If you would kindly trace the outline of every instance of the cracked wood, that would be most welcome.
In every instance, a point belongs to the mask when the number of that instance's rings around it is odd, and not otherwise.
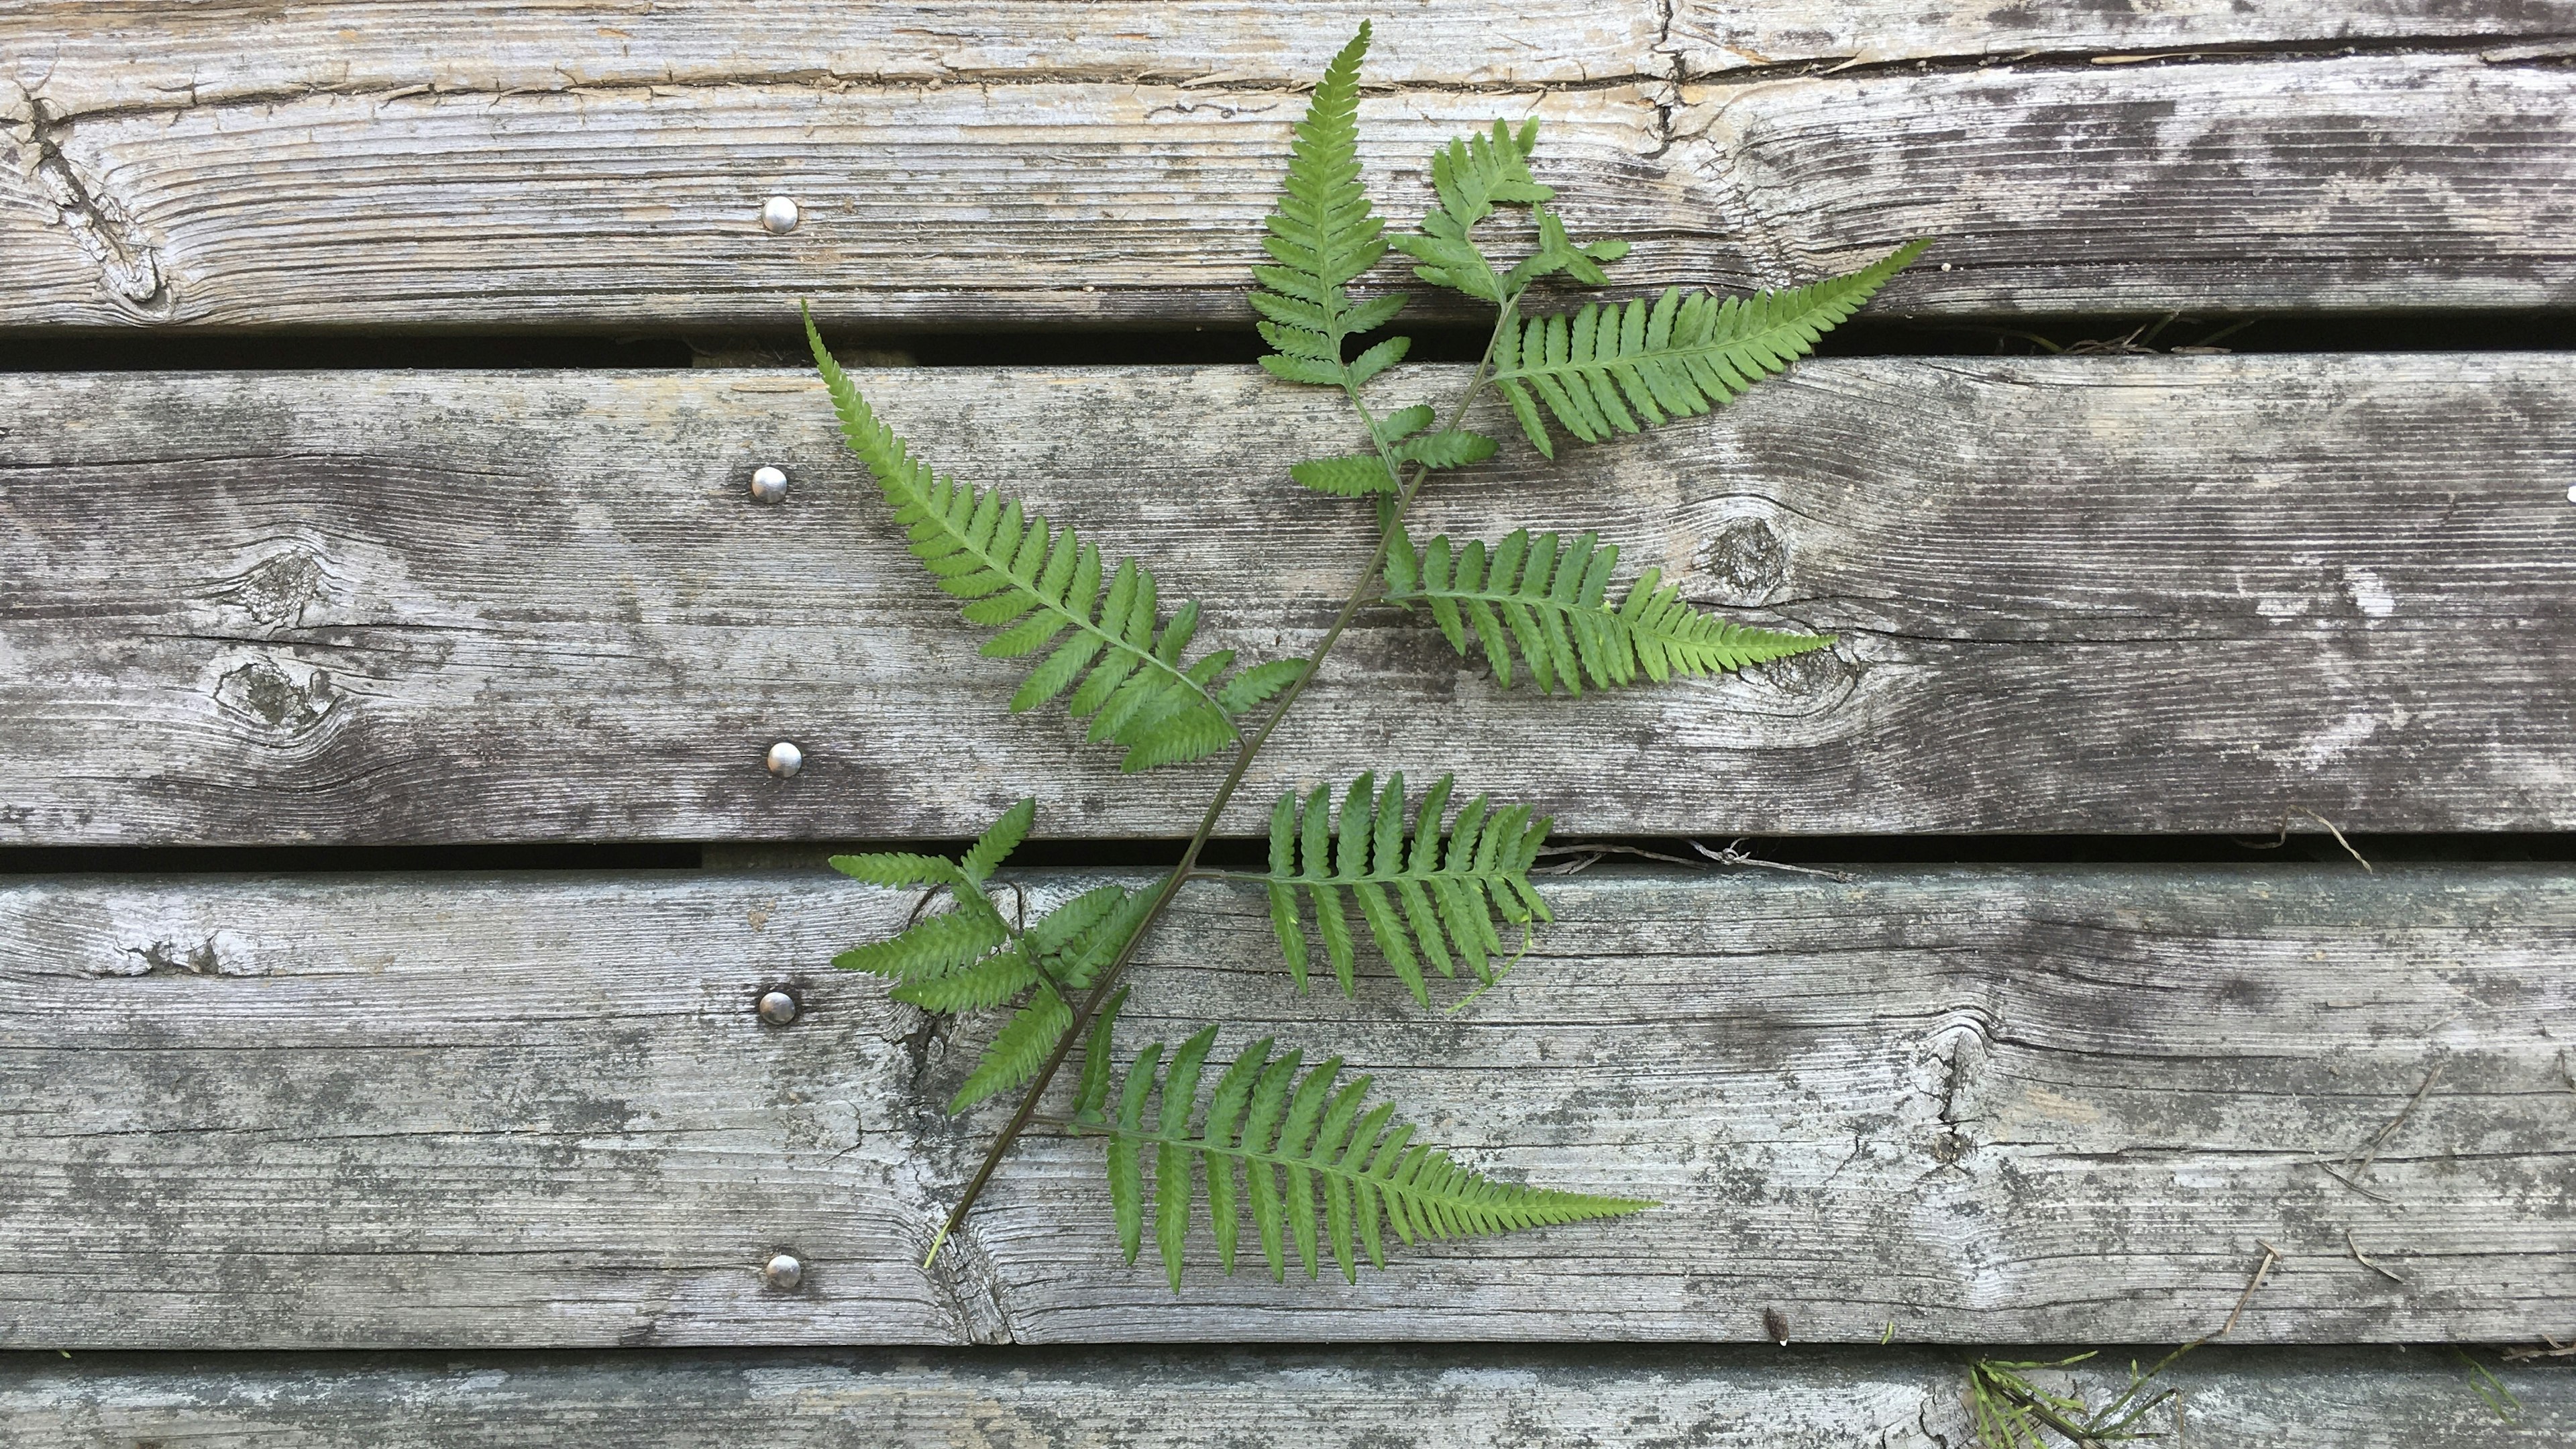
[[[858,81],[751,55],[741,71],[646,53],[544,79],[504,28],[487,64],[431,62],[391,39],[340,82],[285,62],[244,62],[234,103],[186,104],[173,61],[136,61],[127,81],[83,83],[107,64],[91,44],[0,85],[14,165],[0,165],[0,250],[14,266],[0,324],[784,327],[799,296],[836,324],[1249,324],[1241,294],[1302,99],[1271,73],[1195,70],[1148,26],[1103,80],[1050,65],[1017,84],[872,78],[919,59],[855,57]],[[1929,261],[1894,281],[1883,304],[1894,315],[2546,306],[2576,296],[2576,144],[2563,124],[2576,74],[2544,57],[2490,61],[2473,52],[2250,57],[2174,66],[2063,65],[1697,75],[1639,17],[1616,9],[1584,20],[1546,11],[1530,27],[1568,35],[1559,60],[1521,59],[1510,27],[1469,50],[1447,80],[1425,71],[1442,31],[1394,27],[1404,49],[1364,105],[1366,169],[1399,224],[1418,214],[1428,148],[1495,117],[1541,116],[1551,138],[1539,165],[1577,231],[1638,237],[1620,285],[1778,286],[1856,265],[1916,235],[1940,239]],[[797,196],[807,221],[785,238],[758,229],[758,204],[775,190]],[[151,291],[92,244],[112,232],[123,256],[152,258]],[[1421,315],[1463,315],[1432,298]]]
[[[382,1444],[390,1431],[422,1449],[685,1448],[749,1441],[784,1449],[842,1449],[851,1444],[945,1444],[967,1449],[1204,1449],[1253,1424],[1273,1449],[1369,1444],[1380,1449],[1526,1449],[1531,1443],[1709,1449],[1958,1449],[1973,1442],[1958,1355],[1901,1349],[1509,1348],[1416,1351],[1380,1346],[1356,1351],[1142,1349],[1105,1361],[1094,1353],[1030,1352],[1012,1355],[661,1351],[645,1354],[377,1356],[319,1361],[248,1357],[185,1365],[119,1356],[0,1356],[0,1405],[17,1449],[90,1449],[102,1442],[182,1440],[193,1449],[351,1449]],[[2502,1433],[2536,1442],[2576,1437],[2576,1373],[2539,1367],[2500,1369],[2521,1413],[2510,1432],[2464,1386],[2460,1363],[2442,1352],[2356,1349],[2246,1351],[2211,1346],[2181,1361],[2160,1378],[2183,1396],[2138,1427],[2185,1443],[2351,1449],[2402,1442],[2414,1449],[2488,1449]],[[2096,1406],[2124,1389],[2120,1366],[2097,1362],[2043,1379],[2053,1388],[2068,1380]]]
[[[177,9],[151,0],[91,0],[77,7],[39,6],[15,18],[10,77],[66,116],[263,104],[321,92],[382,95],[415,88],[480,95],[703,85],[1024,84],[1041,81],[1309,86],[1361,19],[1374,22],[1369,78],[1376,84],[1525,89],[1837,62],[1960,61],[2038,54],[2314,47],[2337,44],[2550,42],[2576,34],[2576,3],[2530,0],[2504,8],[2436,0],[2359,0],[2329,8],[2292,0],[2171,0],[2146,8],[2124,4],[2004,5],[1984,0],[1863,0],[1829,6],[1801,0],[1716,5],[1703,0],[1534,0],[1503,6],[1420,0],[1300,0],[1300,4],[1091,2],[1078,11],[1028,0],[766,0],[750,20],[741,6],[592,5],[574,14],[512,0],[345,0],[324,10]]]
[[[1423,1012],[1372,962],[1355,1001],[1290,991],[1257,892],[1196,888],[1145,953],[1119,1052],[1220,1020],[1224,1054],[1256,1035],[1347,1058],[1435,1139],[1501,1175],[1663,1200],[1636,1220],[1393,1254],[1388,1272],[1283,1287],[1194,1265],[1174,1298],[1156,1266],[1118,1262],[1094,1142],[1027,1141],[934,1277],[918,1267],[928,1237],[1006,1104],[957,1122],[938,1112],[992,1023],[936,1031],[828,956],[900,926],[910,901],[813,870],[524,877],[24,880],[0,890],[0,1156],[0,1329],[11,1347],[262,1348],[1526,1338],[1758,1340],[1773,1315],[1807,1341],[2177,1341],[2220,1325],[2267,1240],[2285,1253],[2234,1340],[2526,1339],[2576,1312],[2576,1097],[2565,1077],[2576,993],[2562,966],[2576,879],[2551,867],[1866,869],[1856,881],[1605,869],[1544,883],[1560,918],[1509,980],[1455,1013]],[[2437,1063],[2443,1073],[2353,1189],[2318,1166],[2371,1144]],[[1102,877],[1060,871],[1019,875],[1037,909]],[[781,982],[804,997],[795,1025],[763,1028],[753,1002]],[[758,1265],[783,1250],[808,1264],[797,1292],[766,1289]]]
[[[1371,609],[1255,771],[1228,831],[1260,835],[1277,790],[1374,766],[1520,792],[1570,832],[2275,831],[2297,809],[2357,831],[2563,829],[2576,820],[2575,389],[2561,355],[2402,356],[1813,361],[1711,417],[1539,464],[1521,447],[1428,493],[1418,531],[1590,528],[1732,617],[1839,632],[1836,648],[1717,680],[1547,700],[1450,654],[1427,620]],[[993,659],[904,549],[806,373],[660,372],[0,376],[0,577],[0,748],[43,768],[0,773],[0,841],[27,844],[966,837],[1032,789],[1046,836],[1185,835],[1222,764],[1128,777],[1058,709],[1006,713],[1024,670]],[[1282,461],[1352,446],[1339,401],[1241,368],[873,372],[863,384],[931,460],[1026,498],[1208,606],[1207,639],[1267,659],[1306,649],[1367,553],[1365,516],[1287,482]],[[744,480],[763,461],[795,478],[783,506],[752,504]],[[773,781],[762,752],[784,737],[805,751],[799,777]]]

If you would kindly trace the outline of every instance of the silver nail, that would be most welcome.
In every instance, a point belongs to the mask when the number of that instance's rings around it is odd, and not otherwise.
[[[755,501],[766,504],[778,503],[787,495],[788,479],[784,471],[774,466],[765,465],[758,468],[752,473],[749,486],[750,495]]]
[[[762,1276],[771,1287],[783,1291],[793,1290],[800,1284],[803,1270],[800,1261],[791,1255],[781,1254],[772,1257],[763,1267]]]
[[[760,1019],[769,1025],[784,1026],[796,1021],[800,1006],[792,994],[782,989],[772,989],[759,998],[757,1009]]]
[[[782,740],[772,745],[765,756],[766,767],[771,774],[782,779],[793,777],[801,770],[803,759],[801,750],[794,743]]]
[[[783,234],[793,231],[800,222],[800,209],[795,200],[782,194],[767,199],[761,207],[760,218],[762,226],[772,234]]]

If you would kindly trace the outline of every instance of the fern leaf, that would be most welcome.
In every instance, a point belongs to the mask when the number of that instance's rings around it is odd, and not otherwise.
[[[1530,536],[1524,529],[1489,549],[1480,540],[1457,546],[1441,535],[1419,549],[1401,534],[1388,558],[1386,599],[1400,605],[1424,604],[1449,644],[1463,656],[1481,652],[1504,688],[1514,683],[1516,647],[1522,668],[1542,691],[1580,694],[1586,682],[1597,688],[1626,686],[1642,675],[1658,684],[1674,677],[1701,677],[1828,647],[1835,637],[1753,628],[1696,611],[1651,568],[1614,608],[1606,596],[1619,551],[1588,532],[1566,543],[1553,533]]]
[[[1554,190],[1532,181],[1526,164],[1537,134],[1535,118],[1516,130],[1498,119],[1489,133],[1456,138],[1433,153],[1431,166],[1436,202],[1423,219],[1419,234],[1396,236],[1390,244],[1414,259],[1417,278],[1498,305],[1505,299],[1505,281],[1471,239],[1471,228],[1492,214],[1497,203],[1534,206],[1554,198]]]
[[[1034,822],[1036,803],[1032,796],[1018,801],[978,838],[959,863],[962,873],[970,880],[980,885],[1026,837]]]
[[[1050,649],[1009,703],[1018,713],[1073,690],[1069,712],[1091,722],[1088,739],[1124,746],[1126,771],[1204,758],[1238,741],[1234,718],[1264,697],[1257,688],[1218,682],[1234,657],[1225,651],[1186,665],[1183,656],[1197,621],[1196,604],[1184,604],[1165,622],[1153,575],[1131,559],[1117,562],[1103,591],[1104,560],[1095,546],[1000,495],[936,476],[871,409],[824,346],[809,314],[806,333],[850,446],[874,477],[908,535],[910,550],[929,568],[945,592],[967,602],[962,614],[971,622],[998,631],[980,650],[989,658],[1024,658]]]
[[[1121,1249],[1130,1263],[1141,1253],[1146,1205],[1144,1168],[1149,1150],[1153,1161],[1155,1241],[1173,1291],[1179,1290],[1190,1211],[1203,1177],[1222,1269],[1233,1272],[1241,1213],[1249,1212],[1273,1277],[1284,1281],[1290,1244],[1310,1277],[1319,1276],[1321,1253],[1328,1251],[1348,1281],[1357,1282],[1359,1259],[1385,1267],[1382,1227],[1391,1226],[1404,1244],[1515,1232],[1640,1212],[1653,1202],[1512,1185],[1462,1168],[1444,1152],[1412,1142],[1414,1127],[1394,1120],[1391,1102],[1363,1110],[1372,1078],[1341,1080],[1342,1062],[1336,1057],[1299,1076],[1299,1052],[1273,1058],[1271,1038],[1251,1043],[1220,1075],[1202,1117],[1198,1097],[1216,1027],[1192,1035],[1163,1067],[1165,1044],[1146,1045],[1113,1096],[1109,1073],[1088,1062],[1073,1121],[1080,1132],[1107,1137],[1110,1196]],[[1106,1057],[1106,1031],[1093,1036],[1095,1058]]]
[[[1709,411],[1810,352],[1823,333],[1846,319],[1929,244],[1918,239],[1862,270],[1791,290],[1722,299],[1710,292],[1685,296],[1675,287],[1653,301],[1585,305],[1574,313],[1532,318],[1501,333],[1492,377],[1535,449],[1553,458],[1553,442],[1539,415],[1542,407],[1568,433],[1587,443]]]
[[[962,1112],[994,1095],[1017,1089],[1032,1079],[1072,1025],[1072,1007],[1058,989],[1068,994],[1088,988],[1142,924],[1156,892],[1104,887],[1063,904],[1030,929],[1022,944],[1031,965],[1024,985],[1033,992],[998,1032],[947,1107],[952,1114]],[[1051,927],[1056,918],[1071,913],[1070,923]]]
[[[1354,993],[1354,938],[1342,892],[1347,891],[1377,949],[1417,1001],[1429,1004],[1425,962],[1447,978],[1462,961],[1482,980],[1491,980],[1490,959],[1503,949],[1493,916],[1527,928],[1552,917],[1526,878],[1550,825],[1519,806],[1494,811],[1481,795],[1460,811],[1443,853],[1442,817],[1454,780],[1444,775],[1424,797],[1408,832],[1406,786],[1399,771],[1380,789],[1371,773],[1352,781],[1335,821],[1330,787],[1319,787],[1301,804],[1291,791],[1273,807],[1269,870],[1232,876],[1263,885],[1285,961],[1300,991],[1306,987],[1309,960],[1301,908],[1312,911],[1323,950],[1347,994]]]
[[[1273,263],[1253,269],[1258,286],[1249,299],[1263,319],[1255,325],[1274,350],[1259,360],[1272,374],[1293,382],[1355,388],[1402,357],[1409,343],[1403,338],[1387,339],[1347,364],[1343,356],[1347,339],[1383,327],[1405,303],[1401,293],[1354,304],[1346,286],[1375,265],[1388,249],[1384,225],[1362,188],[1357,150],[1358,71],[1372,34],[1365,20],[1352,40],[1334,57],[1293,134],[1292,155],[1275,212],[1267,219],[1263,244]]]

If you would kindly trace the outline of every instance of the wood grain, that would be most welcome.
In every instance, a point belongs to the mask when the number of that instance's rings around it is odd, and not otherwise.
[[[2357,830],[2563,829],[2576,820],[2575,391],[2563,356],[2501,355],[1814,362],[1713,418],[1571,455],[1550,471],[1524,450],[1433,491],[1422,529],[1600,528],[1631,574],[1649,565],[1731,617],[1839,632],[1835,651],[1716,680],[1549,700],[1451,656],[1426,620],[1370,610],[1255,770],[1228,830],[1260,835],[1278,789],[1375,766],[1517,793],[1575,832],[2274,831],[2295,807]],[[1059,710],[1007,714],[1021,670],[994,660],[904,550],[809,376],[765,370],[610,374],[14,375],[0,378],[0,577],[0,751],[37,767],[0,773],[0,841],[26,844],[961,837],[1033,791],[1047,836],[1185,836],[1221,764],[1127,776]],[[1335,401],[1244,369],[874,372],[864,384],[928,457],[1024,495],[1208,605],[1210,638],[1267,658],[1307,649],[1367,555],[1363,519],[1280,478],[1283,460],[1347,450],[1351,429]],[[750,503],[743,480],[766,460],[797,480],[781,508]],[[773,781],[760,759],[782,737],[806,751],[802,776]]]
[[[1374,26],[1367,71],[1373,83],[1503,89],[1646,80],[1827,61],[1883,64],[1896,61],[2377,42],[2474,43],[2493,50],[2576,35],[2576,7],[2563,0],[2527,0],[2508,6],[2441,0],[2361,0],[2328,8],[2289,0],[2171,0],[2155,5],[2031,5],[1998,9],[1982,0],[1733,3],[1558,0],[1476,5],[1457,0],[1189,0],[1185,3],[871,0],[768,0],[665,8],[639,3],[569,6],[514,0],[345,0],[324,8],[89,0],[78,6],[33,6],[14,16],[6,77],[65,119],[109,111],[262,104],[318,92],[544,92],[735,83],[1016,85],[1043,80],[1310,85],[1363,18]]]
[[[205,1349],[1019,1342],[1765,1338],[1766,1311],[1801,1341],[2173,1341],[2217,1329],[2270,1241],[2287,1256],[2245,1311],[2236,1342],[2532,1338],[2576,1313],[2576,1093],[2565,1080],[2576,989],[2560,966],[2576,915],[2576,878],[2547,867],[1870,870],[1854,881],[1598,870],[1547,884],[1560,919],[1508,981],[1455,1012],[1420,1013],[1378,967],[1353,1000],[1288,990],[1257,894],[1202,887],[1147,948],[1120,1051],[1220,1020],[1222,1052],[1257,1034],[1345,1058],[1440,1140],[1490,1172],[1665,1201],[1631,1222],[1399,1253],[1356,1286],[1219,1276],[1203,1236],[1179,1294],[1116,1257],[1094,1142],[1042,1138],[1019,1151],[934,1275],[918,1267],[926,1240],[1002,1107],[952,1122],[938,1112],[991,1023],[932,1024],[826,959],[901,924],[909,900],[814,871],[566,877],[24,880],[0,891],[0,1160],[0,1326],[10,1347]],[[2438,1066],[2440,1079],[2352,1188],[2315,1165],[2369,1144]],[[806,1010],[783,1031],[754,1020],[756,994],[787,982]],[[1035,909],[1100,877],[1044,871],[1020,878]],[[779,1250],[809,1265],[800,1290],[766,1289],[756,1269]]]
[[[79,112],[44,95],[0,88],[0,248],[14,263],[0,325],[776,328],[799,296],[840,325],[1232,325],[1251,322],[1241,293],[1303,99],[1274,80],[1104,81],[1040,72],[1022,84],[896,82],[760,73],[637,85],[440,91],[434,78],[390,89],[253,91],[236,103],[181,105],[157,89],[140,105]],[[1941,239],[1930,261],[1892,283],[1883,306],[1898,315],[2566,306],[2576,294],[2576,145],[2562,124],[2576,80],[2565,67],[2456,54],[2378,54],[2153,67],[2035,66],[1674,80],[1660,72],[1595,80],[1397,81],[1364,103],[1364,164],[1391,218],[1418,217],[1427,150],[1463,128],[1535,114],[1550,127],[1540,169],[1578,232],[1637,237],[1620,285],[1783,285],[1859,264],[1918,234]],[[774,191],[798,197],[808,220],[785,238],[761,232],[755,213]],[[1427,298],[1421,316],[1466,315]]]
[[[0,1356],[0,1405],[20,1449],[88,1449],[101,1443],[180,1441],[195,1449],[334,1449],[399,1441],[423,1449],[550,1449],[592,1445],[664,1449],[753,1441],[786,1449],[843,1449],[852,1444],[949,1444],[964,1449],[1198,1449],[1258,1424],[1262,1443],[1292,1449],[1365,1443],[1390,1449],[1516,1449],[1529,1445],[1667,1445],[1698,1449],[1950,1449],[1971,1442],[1958,1355],[1875,1349],[1494,1349],[1422,1351],[1373,1347],[1358,1351],[1142,1349],[1105,1362],[1096,1354],[693,1352],[272,1358],[240,1355],[182,1365],[130,1356]],[[2208,1449],[2360,1449],[2400,1440],[2419,1449],[2487,1449],[2505,1435],[2539,1442],[2576,1433],[2576,1373],[2536,1366],[2500,1369],[2522,1412],[2511,1431],[2465,1389],[2461,1365],[2441,1351],[2203,1349],[2158,1380],[2180,1388],[2190,1443]],[[2079,1384],[2097,1406],[2123,1386],[2085,1370]],[[2173,1433],[2169,1411],[2143,1427]]]

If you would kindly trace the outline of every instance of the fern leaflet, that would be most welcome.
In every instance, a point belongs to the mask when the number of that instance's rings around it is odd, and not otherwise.
[[[1443,776],[1423,797],[1412,833],[1405,832],[1406,790],[1400,771],[1377,790],[1372,773],[1351,781],[1335,823],[1330,786],[1320,786],[1300,805],[1294,792],[1281,795],[1273,812],[1267,873],[1228,873],[1228,878],[1262,883],[1267,891],[1275,930],[1292,977],[1305,990],[1310,961],[1300,904],[1311,910],[1327,959],[1347,995],[1354,992],[1354,935],[1342,892],[1348,890],[1380,952],[1419,1003],[1430,1001],[1421,963],[1426,959],[1446,977],[1463,960],[1480,980],[1491,981],[1493,958],[1507,954],[1493,917],[1527,928],[1553,917],[1527,878],[1551,822],[1520,805],[1495,809],[1480,795],[1460,809],[1444,840],[1441,821],[1455,777]]]
[[[1576,245],[1569,240],[1560,221],[1545,206],[1555,191],[1534,181],[1526,165],[1535,143],[1538,122],[1532,117],[1516,131],[1498,119],[1489,133],[1456,138],[1433,154],[1431,168],[1437,202],[1424,218],[1419,234],[1394,237],[1390,245],[1415,259],[1418,278],[1499,305],[1535,279],[1562,272],[1589,286],[1608,281],[1597,264],[1625,257],[1629,243],[1615,239]],[[1499,274],[1471,236],[1472,228],[1493,214],[1498,203],[1524,206],[1530,209],[1541,233],[1539,249],[1505,274]]]
[[[1500,333],[1492,379],[1535,448],[1552,459],[1554,447],[1540,414],[1540,403],[1564,430],[1586,443],[1707,412],[1810,351],[1823,333],[1849,316],[1929,244],[1918,239],[1862,270],[1792,290],[1728,298],[1670,288],[1654,301],[1586,305],[1573,313],[1534,318]]]
[[[1291,466],[1294,481],[1321,492],[1348,497],[1397,494],[1401,488],[1386,459],[1437,469],[1458,467],[1488,459],[1499,449],[1492,437],[1463,428],[1425,432],[1435,418],[1433,408],[1414,404],[1375,421],[1376,438],[1385,451],[1308,460]]]
[[[856,879],[885,887],[946,889],[956,908],[917,919],[895,936],[839,953],[833,965],[890,978],[893,998],[933,1011],[953,1013],[990,1008],[1035,992],[1002,1028],[948,1108],[954,1113],[1027,1081],[1072,1024],[1066,994],[1086,988],[1140,924],[1151,894],[1107,886],[1086,891],[1054,907],[1024,931],[1013,930],[981,887],[1034,824],[1035,801],[1026,798],[1013,806],[957,861],[905,852],[832,856],[831,865]]]
[[[1183,663],[1200,614],[1196,602],[1185,602],[1164,622],[1154,575],[1131,559],[1107,571],[1098,548],[1010,499],[935,475],[871,409],[823,344],[809,314],[805,328],[846,437],[909,532],[910,550],[929,568],[944,591],[968,602],[962,613],[968,621],[998,631],[979,651],[992,658],[1023,658],[1055,645],[1009,702],[1013,712],[1025,711],[1073,689],[1070,713],[1091,722],[1087,738],[1126,746],[1122,769],[1133,771],[1206,757],[1239,741],[1234,719],[1283,689],[1302,666],[1298,660],[1256,666],[1219,683],[1236,656],[1226,649]]]
[[[1372,34],[1365,20],[1352,40],[1333,58],[1292,138],[1292,158],[1263,243],[1274,263],[1253,268],[1258,285],[1249,298],[1262,317],[1257,329],[1276,351],[1259,359],[1271,373],[1289,381],[1354,389],[1406,355],[1409,339],[1387,338],[1347,364],[1342,356],[1346,339],[1378,329],[1393,318],[1407,300],[1399,293],[1353,305],[1346,285],[1369,270],[1386,253],[1385,227],[1361,185],[1357,146],[1358,69]]]
[[[1652,681],[1703,676],[1827,647],[1832,637],[1741,626],[1694,610],[1652,568],[1631,587],[1623,604],[1613,609],[1605,596],[1619,551],[1587,532],[1565,543],[1554,532],[1532,536],[1522,529],[1489,549],[1479,540],[1457,547],[1444,535],[1418,550],[1402,536],[1388,557],[1386,599],[1395,604],[1425,603],[1447,641],[1464,657],[1480,646],[1501,685],[1511,686],[1515,648],[1540,691],[1579,694],[1586,679],[1596,688],[1629,685],[1641,672]]]
[[[1109,1045],[1106,1018],[1093,1035],[1073,1122],[1078,1131],[1108,1136],[1108,1172],[1113,1214],[1128,1262],[1140,1252],[1146,1213],[1144,1161],[1152,1156],[1154,1235],[1173,1291],[1179,1291],[1184,1247],[1199,1178],[1204,1174],[1208,1215],[1223,1270],[1232,1274],[1246,1215],[1275,1279],[1285,1281],[1288,1244],[1311,1278],[1319,1274],[1319,1246],[1330,1253],[1349,1281],[1357,1282],[1359,1253],[1384,1268],[1383,1226],[1391,1225],[1404,1244],[1510,1232],[1639,1212],[1653,1202],[1507,1185],[1461,1167],[1443,1151],[1413,1143],[1414,1127],[1394,1121],[1392,1103],[1361,1110],[1372,1079],[1363,1075],[1341,1085],[1339,1057],[1299,1076],[1302,1053],[1271,1057],[1272,1040],[1255,1041],[1218,1075],[1197,1130],[1200,1084],[1217,1028],[1209,1026],[1184,1042],[1163,1067],[1164,1043],[1147,1044],[1113,1094],[1107,1061]]]

